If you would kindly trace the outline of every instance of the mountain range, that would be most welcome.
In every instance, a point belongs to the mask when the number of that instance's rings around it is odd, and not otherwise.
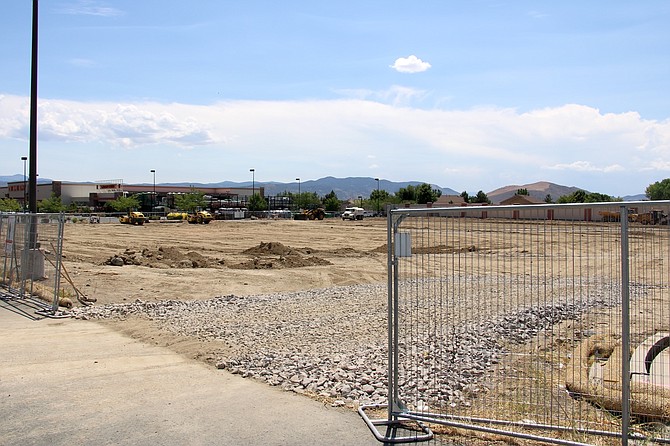
[[[342,200],[369,197],[371,192],[377,189],[385,190],[392,194],[403,187],[421,185],[422,181],[395,182],[383,179],[377,180],[370,177],[359,177],[337,178],[329,176],[315,180],[299,181],[286,183],[278,182],[256,182],[255,187],[264,187],[266,196],[273,196],[286,191],[294,193],[301,192],[313,192],[320,196],[324,196],[332,191]],[[583,188],[572,186],[565,186],[543,181],[527,184],[505,186],[486,193],[488,197],[495,204],[514,195],[518,189],[526,189],[531,197],[544,201],[548,194],[554,200],[563,195],[570,194]],[[216,183],[194,183],[190,182],[176,183],[159,183],[166,186],[219,187],[223,188],[252,187],[252,181],[238,182],[225,181]],[[4,186],[9,182],[23,181],[23,174],[0,176],[0,187]],[[436,185],[430,185],[435,189],[441,190],[443,195],[458,195],[462,193],[453,189]],[[646,200],[644,193],[622,197],[624,201]],[[45,178],[37,178],[41,184],[52,180]],[[469,195],[475,195],[478,191],[468,191]],[[607,192],[597,191],[603,193]]]

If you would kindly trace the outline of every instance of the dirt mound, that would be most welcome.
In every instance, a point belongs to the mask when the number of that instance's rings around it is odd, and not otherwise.
[[[376,253],[387,253],[388,251],[388,246],[387,244],[383,244],[372,250],[369,252]]]
[[[243,254],[254,255],[277,255],[281,256],[290,254],[294,250],[291,248],[286,246],[281,243],[277,242],[271,242],[267,243],[263,242],[260,242],[259,246],[250,248],[242,251]]]
[[[241,252],[242,254],[258,256],[265,256],[270,255],[285,256],[294,254],[311,255],[315,250],[307,247],[299,248],[295,248],[287,246],[279,242],[261,242],[258,246],[247,249]]]
[[[137,249],[127,248],[122,254],[118,254],[111,257],[103,263],[114,266],[135,265],[156,268],[208,268],[222,265],[224,261],[218,261],[210,259],[196,252],[192,251],[184,253],[178,249],[173,247],[159,247],[156,249],[147,248]]]
[[[244,250],[242,254],[253,256],[253,258],[247,261],[232,265],[228,265],[229,268],[236,269],[268,269],[295,268],[313,266],[331,265],[332,263],[325,259],[314,256],[309,256],[315,251],[310,248],[293,248],[278,242],[261,242],[258,246]]]

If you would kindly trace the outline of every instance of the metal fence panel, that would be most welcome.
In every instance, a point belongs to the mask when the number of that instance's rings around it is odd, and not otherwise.
[[[668,201],[575,205],[501,206],[393,210],[389,216],[389,406],[386,426],[401,420],[423,421],[434,426],[449,425],[567,444],[601,442],[608,437],[625,443],[628,437],[667,440],[670,435],[664,423],[670,422],[670,298],[668,294],[670,241],[667,219],[670,208]],[[431,438],[423,432],[413,438]]]
[[[59,316],[59,303],[64,304],[71,295],[71,291],[61,287],[62,255],[62,246],[64,219],[63,214],[0,214],[0,239],[3,244],[0,254],[0,298],[5,300],[22,299],[31,301],[38,312],[48,316]]]

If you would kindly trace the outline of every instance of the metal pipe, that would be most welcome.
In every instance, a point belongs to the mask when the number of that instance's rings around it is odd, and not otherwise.
[[[622,346],[621,344],[622,354],[621,376],[622,384],[621,392],[622,412],[621,436],[622,446],[627,446],[628,442],[628,435],[630,427],[630,300],[630,294],[629,289],[630,281],[629,258],[629,243],[627,205],[621,205],[620,210],[621,232],[621,271],[622,283],[621,287],[622,299]]]

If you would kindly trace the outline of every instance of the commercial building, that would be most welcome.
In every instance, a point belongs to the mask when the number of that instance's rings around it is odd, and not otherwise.
[[[212,209],[217,209],[223,207],[244,207],[253,193],[264,195],[264,187],[247,188],[175,186],[144,184],[125,184],[121,181],[114,181],[99,183],[87,183],[55,181],[37,183],[36,197],[38,202],[53,196],[60,197],[62,204],[68,206],[74,204],[81,207],[89,207],[95,210],[101,210],[106,203],[124,195],[136,195],[140,199],[140,203],[143,210],[149,211],[157,207],[173,207],[174,202],[173,197],[177,194],[189,193],[196,190],[204,194],[209,202]],[[15,199],[23,206],[28,201],[27,182],[21,181],[14,181],[0,188],[0,197]]]

